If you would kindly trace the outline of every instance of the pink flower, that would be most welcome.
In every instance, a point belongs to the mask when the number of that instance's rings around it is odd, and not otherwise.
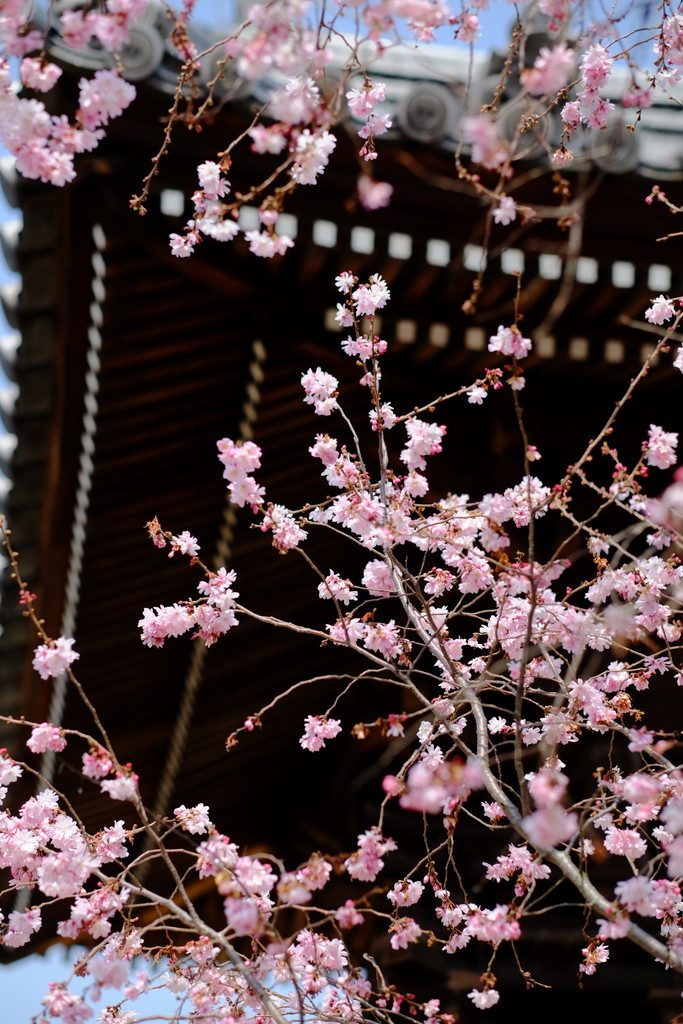
[[[588,975],[593,975],[596,970],[596,965],[606,962],[609,958],[609,948],[603,943],[597,943],[593,942],[587,947],[581,950],[584,957],[584,963],[580,965],[579,969],[581,973]]]
[[[502,196],[499,201],[498,205],[493,212],[493,218],[495,222],[506,226],[513,222],[516,218],[516,205],[514,200],[509,196]]]
[[[59,1018],[66,1024],[84,1024],[92,1015],[92,1010],[80,996],[68,992],[64,986],[54,983],[50,983],[49,990],[43,1001],[47,1014],[51,1017]]]
[[[38,672],[42,679],[55,678],[62,674],[73,662],[79,658],[79,654],[72,650],[74,639],[61,637],[41,645],[35,650],[33,660],[33,668]]]
[[[422,934],[420,926],[411,917],[404,917],[393,922],[390,928],[390,944],[393,950],[406,949],[409,944],[417,942]]]
[[[293,246],[293,242],[289,237],[284,235],[280,236],[266,231],[262,231],[252,230],[245,233],[245,238],[249,243],[249,249],[253,254],[263,258],[271,258],[277,255],[282,255],[289,248]]]
[[[84,10],[66,10],[60,16],[63,41],[69,46],[76,49],[84,48],[87,45],[93,34],[93,30],[92,21],[87,19]]]
[[[348,899],[343,906],[340,906],[335,913],[335,919],[341,928],[346,929],[363,923],[364,919],[363,915],[356,908],[352,900]]]
[[[575,100],[566,103],[561,112],[561,118],[565,126],[568,131],[575,131],[580,127],[582,118],[579,102]]]
[[[291,513],[284,506],[276,504],[268,506],[268,510],[264,516],[260,529],[264,532],[272,529],[273,537],[273,544],[282,554],[300,544],[307,536],[307,532],[298,526]]]
[[[500,170],[504,168],[510,157],[510,148],[508,143],[499,138],[497,124],[484,115],[463,118],[461,125],[464,141],[472,146],[472,160],[491,170]]]
[[[615,887],[615,894],[627,911],[637,913],[643,916],[655,916],[660,912],[662,902],[661,895],[654,881],[643,876],[636,876],[620,882]]]
[[[351,589],[351,580],[341,578],[337,573],[330,572],[323,582],[318,585],[318,594],[321,599],[333,599],[344,605],[357,600],[358,592]]]
[[[622,105],[628,108],[633,107],[641,109],[645,109],[651,106],[653,102],[653,91],[649,88],[639,88],[634,86],[626,91],[622,96],[621,101]]]
[[[489,338],[488,350],[492,352],[499,352],[504,355],[513,356],[517,358],[523,358],[528,354],[532,347],[532,343],[530,339],[523,337],[516,325],[510,328],[506,328],[501,325],[498,329],[498,332]]]
[[[138,776],[134,774],[125,774],[117,772],[115,779],[102,781],[100,784],[101,791],[109,795],[111,799],[123,801],[134,800],[137,794],[137,790]]]
[[[645,319],[654,324],[661,325],[669,320],[677,314],[672,300],[661,294],[653,300],[652,305],[645,313]]]
[[[20,73],[24,85],[37,91],[46,92],[52,88],[62,74],[62,69],[53,63],[44,62],[37,58],[26,57],[21,62]]]
[[[199,239],[194,237],[194,232],[184,236],[172,232],[169,236],[169,242],[171,249],[173,255],[179,258],[187,258],[194,252],[194,246]]]
[[[364,126],[358,131],[358,135],[363,139],[367,140],[386,133],[392,126],[392,122],[388,115],[371,113],[368,117]]]
[[[386,623],[370,623],[366,624],[364,643],[367,650],[376,651],[388,659],[395,659],[409,642],[401,640],[401,632],[393,619]]]
[[[143,618],[138,621],[138,625],[141,630],[141,640],[147,647],[161,647],[167,637],[184,635],[195,624],[197,614],[201,609],[196,608],[194,615],[188,611],[187,607],[177,604],[171,606],[161,606],[154,609],[144,608],[143,613]]]
[[[360,285],[352,294],[357,316],[373,316],[378,309],[383,308],[391,296],[386,282],[379,274],[371,276],[367,285]]]
[[[562,43],[550,49],[546,47],[542,47],[539,54],[534,63],[533,68],[523,71],[521,76],[522,82],[529,93],[533,95],[543,95],[558,92],[566,87],[574,62],[574,52],[570,50]]]
[[[182,554],[195,558],[199,553],[200,547],[196,538],[191,535],[188,531],[183,531],[180,535],[171,537],[172,547],[169,557],[178,551]]]
[[[345,618],[337,620],[334,624],[325,626],[333,642],[337,644],[357,644],[363,640],[367,632],[367,627],[366,623],[347,615]]]
[[[480,24],[478,16],[473,13],[466,12],[459,16],[460,25],[456,32],[455,36],[458,40],[470,43],[475,41],[478,37],[480,33]]]
[[[676,447],[678,443],[678,433],[665,431],[659,426],[651,424],[649,429],[648,440],[644,446],[645,459],[649,465],[664,469],[676,464]]]
[[[314,752],[325,746],[325,740],[336,737],[341,731],[341,721],[320,716],[308,715],[305,721],[305,732],[300,740],[300,744],[303,749]]]
[[[306,129],[298,135],[293,149],[294,161],[290,173],[293,180],[299,184],[315,184],[318,176],[328,164],[329,158],[336,145],[336,137],[326,130],[314,135],[309,129]]]
[[[314,405],[316,414],[324,416],[330,415],[333,410],[337,408],[338,380],[330,374],[323,371],[318,367],[315,371],[311,369],[302,375],[301,382],[305,392],[304,403]]]
[[[129,856],[125,846],[130,834],[125,829],[123,820],[118,820],[111,826],[105,827],[97,838],[96,847],[96,853],[101,862],[106,863],[114,859],[123,858]]]
[[[104,749],[100,747],[92,747],[90,751],[83,755],[82,762],[82,771],[85,776],[92,779],[99,779],[103,778],[113,770],[113,763],[111,759]]]
[[[184,830],[192,834],[204,834],[208,832],[211,826],[211,822],[209,816],[209,809],[207,805],[200,803],[195,806],[188,808],[184,805],[175,808],[173,813],[178,819],[179,823]]]
[[[580,66],[583,80],[591,89],[598,89],[606,84],[612,74],[612,58],[602,45],[591,45],[586,52]]]
[[[499,992],[495,989],[492,988],[481,991],[477,990],[473,990],[468,993],[468,997],[478,1009],[487,1009],[495,1005],[499,1002],[500,997]]]
[[[383,837],[376,827],[358,836],[358,850],[345,861],[344,866],[352,878],[361,881],[373,882],[384,866],[383,856],[387,853],[396,850],[396,844],[392,839]]]
[[[34,727],[27,743],[28,748],[34,753],[43,753],[47,751],[52,751],[59,752],[65,749],[67,742],[65,737],[60,729],[47,723],[42,724]]]
[[[8,927],[2,940],[2,945],[12,948],[17,948],[27,943],[31,935],[39,930],[41,926],[41,912],[39,908],[33,908],[26,912],[13,911],[8,916]]]
[[[378,424],[382,429],[389,430],[395,426],[397,418],[391,403],[383,402],[380,407],[379,412],[374,409],[370,410],[369,415],[372,430],[376,432],[378,428]]]
[[[646,852],[647,846],[645,841],[634,829],[620,829],[612,826],[606,831],[604,843],[606,849],[611,853],[624,856],[632,860],[638,859]]]
[[[248,134],[252,139],[252,150],[257,153],[262,154],[268,153],[273,154],[279,154],[285,147],[287,141],[286,136],[283,132],[281,126],[277,125],[266,127],[262,125],[257,125],[248,130]]]
[[[577,831],[579,826],[578,816],[574,813],[566,812],[560,804],[552,804],[540,809],[523,819],[522,825],[529,840],[535,847],[549,849],[570,840]]]
[[[349,271],[339,274],[335,279],[335,287],[344,294],[348,294],[353,291],[357,283],[357,278]]]
[[[375,210],[389,205],[394,190],[392,186],[385,182],[381,182],[373,181],[369,175],[362,174],[359,178],[357,184],[358,199],[362,207],[367,210]]]
[[[618,917],[608,920],[597,918],[597,925],[599,929],[599,938],[602,940],[623,938],[628,934],[629,926],[629,922],[628,918],[622,917]]]
[[[387,898],[396,907],[406,907],[417,903],[424,890],[424,886],[421,882],[404,880],[395,884],[392,890],[387,893]]]
[[[411,419],[406,422],[406,429],[409,439],[405,447],[400,454],[400,458],[410,470],[417,469],[422,470],[426,468],[425,457],[437,454],[442,451],[441,441],[447,430],[446,426],[441,426],[416,419]]]
[[[374,109],[377,103],[385,100],[386,86],[384,82],[376,82],[371,85],[367,81],[362,89],[352,90],[346,93],[346,97],[349,108],[356,117],[367,117]]]
[[[81,79],[79,83],[79,97],[80,105],[77,116],[85,128],[94,129],[107,124],[111,119],[120,115],[132,102],[136,95],[135,87],[124,79],[114,70],[104,69],[96,72],[92,79]]]
[[[200,186],[206,199],[215,200],[224,196],[229,192],[230,183],[222,177],[219,165],[212,161],[206,161],[199,165],[197,169]]]

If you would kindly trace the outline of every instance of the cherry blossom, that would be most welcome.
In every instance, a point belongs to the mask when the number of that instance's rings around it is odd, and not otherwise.
[[[152,985],[152,968],[130,975],[133,958],[156,950],[162,920],[170,967],[158,983],[178,1000],[178,1014],[202,1020],[251,1017],[280,1024],[318,1018],[339,1024],[417,1016],[449,1022],[440,998],[416,999],[386,985],[368,960],[363,975],[334,927],[352,929],[369,922],[394,952],[435,943],[449,956],[480,942],[487,972],[461,1000],[486,1010],[500,1001],[492,960],[523,935],[528,913],[544,912],[559,881],[572,895],[585,937],[578,972],[589,977],[610,956],[609,941],[632,938],[654,958],[680,971],[683,931],[679,878],[683,870],[683,788],[671,723],[651,720],[643,696],[650,689],[680,686],[682,481],[658,483],[649,469],[675,467],[678,434],[651,423],[641,458],[626,458],[611,424],[577,443],[576,461],[553,480],[529,473],[540,443],[529,425],[498,491],[482,475],[465,494],[458,482],[458,448],[469,435],[447,435],[445,406],[455,400],[480,423],[484,409],[534,383],[517,365],[533,348],[522,332],[525,297],[488,341],[492,365],[419,405],[384,393],[382,370],[392,354],[376,317],[392,298],[384,277],[361,277],[357,255],[352,269],[338,272],[340,352],[356,362],[367,405],[359,419],[349,415],[325,357],[302,375],[303,402],[341,425],[337,438],[320,432],[307,450],[322,478],[315,502],[302,495],[296,511],[267,498],[256,478],[263,454],[254,440],[223,438],[216,443],[230,502],[282,553],[305,557],[312,596],[337,606],[325,628],[273,620],[306,636],[339,662],[340,650],[361,666],[305,717],[300,748],[315,753],[346,729],[348,695],[369,683],[390,695],[381,709],[348,723],[352,744],[371,736],[384,768],[376,811],[353,848],[305,852],[302,863],[284,863],[276,853],[243,852],[214,826],[208,805],[197,800],[148,815],[133,767],[121,763],[95,719],[91,736],[59,723],[11,721],[33,756],[68,750],[94,797],[131,803],[94,832],[59,790],[59,778],[12,800],[14,783],[29,784],[33,767],[0,755],[0,868],[22,901],[0,921],[0,942],[12,950],[41,937],[43,907],[54,903],[59,937],[94,943],[75,971],[90,979],[82,996],[55,982],[43,1000],[44,1018],[81,1024],[101,989],[116,990],[102,1024],[132,1024],[135,1012],[124,1007]],[[190,219],[168,238],[172,254],[189,260],[204,238],[241,244],[255,258],[286,257],[294,241],[278,227],[291,193],[318,180],[338,157],[344,131],[359,135],[361,173],[347,202],[372,214],[392,201],[393,185],[381,180],[382,139],[394,127],[393,80],[379,81],[376,62],[406,33],[422,44],[443,26],[468,46],[476,37],[485,0],[454,13],[442,0],[391,0],[314,8],[303,0],[253,5],[245,25],[214,47],[219,60],[259,95],[242,144],[267,166],[259,182],[245,186],[240,147],[228,139],[221,154],[204,148],[189,190]],[[615,105],[642,110],[679,81],[683,64],[683,18],[666,12],[651,36],[657,66],[643,72],[616,10],[606,25],[584,28],[582,7],[563,0],[541,0],[534,15],[548,18],[549,39],[528,68],[520,66],[530,26],[522,10],[507,84],[520,83],[517,127],[505,124],[503,95],[476,97],[470,113],[451,126],[459,183],[490,211],[487,221],[507,227],[528,210],[517,205],[513,163],[528,150],[526,131],[559,111],[563,138],[554,163],[568,162],[572,132],[608,127]],[[78,176],[80,155],[94,150],[136,95],[118,56],[136,19],[149,14],[145,0],[107,0],[96,9],[51,10],[48,33],[37,32],[21,0],[8,0],[0,14],[0,137],[23,175],[62,187]],[[190,531],[164,532],[154,519],[148,529],[155,545],[186,557],[198,580],[193,594],[141,611],[141,644],[154,649],[183,634],[211,646],[256,610],[241,609],[234,570],[201,563],[199,543]],[[48,639],[7,534],[5,541],[25,612],[39,639],[32,664],[44,681],[60,676],[78,660],[73,638]],[[198,98],[200,55],[187,25],[189,2],[171,25],[173,45],[184,63],[177,117],[200,129],[183,97]],[[49,60],[51,39],[110,60],[74,83],[70,116],[59,110],[61,64]],[[309,535],[331,531],[361,556],[354,568],[299,548]],[[254,741],[288,691],[264,708],[243,710],[227,746]],[[658,295],[643,316],[657,328],[678,317],[679,299]],[[457,878],[463,820],[484,840],[466,850],[473,869]],[[420,834],[419,852],[384,835],[391,817]],[[179,878],[172,900],[146,876],[148,862]],[[191,895],[198,883],[219,895],[210,924]],[[562,224],[571,224],[583,200],[572,184],[560,199]],[[441,454],[444,474],[454,466],[450,489],[441,489],[428,460]],[[256,226],[240,227],[244,204],[258,211]],[[564,767],[558,755],[582,760],[583,773]],[[575,497],[582,487],[594,507],[584,513]],[[669,202],[657,186],[647,201]],[[542,565],[540,550],[561,552]],[[342,871],[353,898],[338,889]],[[145,192],[131,204],[144,213]],[[612,536],[614,515],[625,526]],[[683,348],[673,363],[683,371]]]
[[[661,293],[653,302],[652,306],[645,312],[645,317],[649,322],[659,325],[663,324],[677,314],[672,300],[665,297]]]
[[[33,667],[44,680],[57,677],[65,671],[79,658],[79,654],[72,649],[75,641],[71,638],[60,637],[55,640],[39,645],[34,652]]]
[[[662,469],[668,468],[676,463],[676,449],[678,442],[678,434],[674,432],[667,432],[657,425],[651,425],[649,429],[648,440],[644,446],[645,458],[649,465]]]
[[[316,415],[328,416],[337,406],[338,380],[330,374],[323,371],[318,367],[316,371],[310,370],[302,376],[301,382],[305,392],[304,402],[314,405]]]
[[[183,829],[192,834],[204,834],[208,832],[211,826],[209,815],[209,809],[207,805],[201,803],[188,809],[184,804],[174,809],[174,813]]]
[[[487,1009],[499,1003],[500,995],[497,990],[491,988],[480,991],[475,989],[468,993],[468,997],[478,1009]]]
[[[523,358],[531,351],[532,343],[530,339],[523,337],[519,329],[515,326],[511,328],[504,328],[501,324],[496,334],[490,337],[488,345],[489,352],[499,352],[504,355],[514,356],[517,358]]]
[[[390,204],[394,189],[392,185],[386,182],[375,181],[365,174],[359,177],[357,183],[357,190],[359,202],[363,208],[370,211],[383,208]]]
[[[33,729],[31,735],[27,741],[27,745],[32,752],[37,753],[43,753],[49,750],[57,752],[64,750],[67,744],[66,738],[61,730],[47,723],[43,723]]]
[[[338,720],[309,715],[306,719],[304,736],[301,737],[300,744],[303,749],[314,752],[325,746],[325,740],[333,738],[339,734],[341,730],[341,724]]]
[[[493,212],[493,218],[495,222],[506,226],[513,222],[516,218],[517,207],[513,199],[509,196],[502,196]],[[479,387],[479,391],[483,390]]]
[[[568,49],[565,44],[561,43],[551,48],[542,47],[531,69],[522,72],[522,82],[529,93],[533,95],[545,95],[557,92],[566,87],[574,64],[575,57],[574,52]]]
[[[338,574],[330,572],[323,582],[318,587],[318,593],[321,599],[332,599],[343,604],[347,604],[357,600],[358,592],[351,589],[351,581],[347,579],[343,579]]]

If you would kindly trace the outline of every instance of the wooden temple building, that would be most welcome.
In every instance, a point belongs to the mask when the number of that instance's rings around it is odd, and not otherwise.
[[[341,352],[333,318],[336,273],[383,274],[393,294],[380,328],[390,347],[385,366],[385,389],[399,411],[476,379],[495,362],[486,350],[488,335],[512,320],[518,283],[524,330],[535,338],[524,399],[530,437],[545,453],[539,472],[552,476],[573,460],[654,342],[642,328],[643,313],[655,294],[683,294],[683,259],[678,241],[655,242],[679,226],[664,206],[643,204],[655,181],[683,201],[683,110],[665,101],[646,113],[635,135],[616,121],[602,136],[586,137],[578,164],[561,172],[584,205],[581,225],[562,230],[551,220],[490,230],[486,208],[454,174],[465,64],[452,50],[438,52],[432,61],[388,56],[380,77],[388,82],[395,126],[380,149],[376,174],[395,188],[391,206],[368,214],[355,203],[358,140],[352,124],[340,126],[337,152],[317,187],[293,195],[286,214],[295,246],[283,259],[259,260],[242,241],[222,246],[207,239],[190,260],[172,257],[167,236],[185,223],[197,166],[247,127],[259,98],[242,91],[224,102],[201,134],[178,128],[143,219],[128,208],[159,146],[177,62],[160,26],[149,22],[129,59],[139,96],[95,153],[82,157],[76,182],[61,190],[19,179],[5,163],[1,183],[21,219],[21,231],[4,230],[6,256],[21,275],[21,289],[3,294],[5,313],[15,333],[0,344],[0,360],[14,386],[0,402],[6,433],[0,440],[4,504],[22,567],[51,633],[76,636],[78,672],[123,761],[134,763],[147,804],[159,813],[205,801],[215,822],[238,842],[275,850],[293,865],[314,848],[337,854],[374,823],[373,806],[389,758],[385,741],[367,745],[339,737],[337,748],[313,756],[298,748],[305,714],[324,712],[336,684],[324,681],[294,691],[227,755],[224,739],[248,717],[297,680],[347,671],[348,661],[339,650],[247,620],[210,650],[186,637],[151,651],[139,642],[141,609],[190,597],[199,578],[185,559],[167,559],[147,539],[144,524],[157,514],[165,529],[195,533],[205,557],[237,569],[241,601],[260,613],[325,624],[312,571],[293,556],[279,557],[245,514],[229,509],[215,445],[222,436],[254,438],[265,450],[261,479],[271,500],[293,507],[325,493],[307,449],[324,424],[302,402],[300,372],[319,365],[340,377],[342,402],[357,423],[366,418],[355,365]],[[624,952],[621,968],[605,965],[582,994],[575,977],[582,941],[577,925],[539,916],[519,950],[525,967],[554,990],[526,992],[513,963],[500,979],[505,998],[488,1016],[493,1023],[519,1013],[602,1020],[607,1007],[643,1024],[667,1021],[680,985],[635,953]],[[449,413],[449,443],[434,465],[438,484],[474,494],[518,481],[523,467],[509,394],[488,398],[489,407]],[[41,681],[30,666],[34,640],[5,573],[0,609],[0,713],[88,728],[76,696]],[[443,989],[442,1005],[466,1021],[477,1016],[464,997],[485,966],[482,952],[455,958],[413,949],[384,959],[414,991]],[[619,439],[633,453],[653,420],[669,430],[682,428],[681,378],[670,362],[655,367],[629,410],[629,431]],[[516,200],[550,206],[556,184],[543,149],[531,139]],[[377,715],[377,693],[356,691],[340,709],[345,728]],[[98,55],[58,51],[66,70],[62,99],[74,98],[77,77]],[[257,181],[264,160],[242,146],[235,164],[236,188]],[[501,66],[495,54],[475,61],[475,84],[483,97]],[[312,530],[309,553],[326,569],[339,567],[328,541]],[[475,313],[463,313],[487,245],[483,287]],[[95,789],[79,794],[81,814],[96,821],[103,808]],[[59,785],[74,786],[67,761],[54,766]],[[399,814],[386,831],[407,834],[413,823]],[[5,731],[2,744],[16,750],[16,733]],[[514,91],[503,98],[515,121]]]

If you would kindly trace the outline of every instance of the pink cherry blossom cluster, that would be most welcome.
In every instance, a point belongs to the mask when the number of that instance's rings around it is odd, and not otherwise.
[[[432,814],[442,813],[447,815],[451,814],[460,803],[464,803],[475,789],[482,788],[482,778],[479,766],[475,761],[445,761],[433,758],[438,748],[430,756],[426,756],[410,769],[399,801],[402,808]],[[385,789],[391,785],[391,780],[385,780]]]
[[[300,738],[300,744],[303,749],[313,752],[323,749],[326,740],[336,737],[341,731],[341,724],[339,720],[310,715],[306,718],[304,735]]]
[[[542,47],[531,69],[523,70],[521,80],[525,88],[531,95],[540,96],[558,93],[566,88],[574,66],[575,53],[562,42],[551,48]]]
[[[361,317],[373,317],[377,310],[383,308],[390,299],[390,292],[384,279],[378,274],[372,275],[366,284],[360,284],[358,279],[350,272],[344,272],[336,277],[335,284],[338,290],[347,297],[345,304],[338,304],[336,318],[340,326],[353,327]],[[358,332],[355,339],[345,341],[345,351],[350,355],[358,355],[365,360],[374,354],[382,354],[386,349],[386,343],[377,343]],[[359,346],[357,352],[353,351],[354,344]]]
[[[581,124],[600,129],[606,127],[608,117],[615,105],[601,96],[599,90],[605,86],[611,77],[613,66],[613,59],[605,48],[599,44],[592,44],[587,49],[580,65],[582,85],[577,99],[566,103],[562,110],[561,115],[566,131],[571,132],[579,128]]]
[[[675,84],[680,82],[681,76],[680,69],[683,65],[683,17],[680,12],[675,12],[664,19],[661,28],[661,32],[656,35],[653,46],[655,56],[661,65],[658,71],[659,80],[664,84]]]
[[[662,427],[652,424],[649,429],[648,438],[643,447],[645,458],[648,464],[657,468],[665,469],[675,465],[677,460],[676,455],[676,450],[678,442],[678,433],[664,431]]]
[[[267,109],[268,115],[276,120],[276,124],[267,126],[257,123],[249,129],[253,151],[262,154],[278,154],[287,151],[285,164],[290,181],[295,185],[314,185],[326,167],[338,141],[329,129],[334,117],[314,79],[308,73],[295,74],[271,94]],[[229,166],[229,158],[223,158],[222,162],[204,161],[197,169],[200,187],[192,197],[196,215],[185,225],[184,234],[172,233],[169,238],[172,254],[181,257],[189,257],[204,235],[222,242],[232,241],[240,231],[235,217],[244,200],[225,201],[231,186],[221,174],[224,165]],[[314,62],[313,74],[318,75],[330,56],[324,49],[319,50],[307,31],[299,28],[295,2],[254,8],[254,19],[279,47],[273,55],[275,66],[285,65],[289,76],[295,70],[287,49],[282,53],[283,32],[288,43],[294,43],[299,32],[307,41],[308,49],[300,52],[305,66],[310,59]],[[281,209],[279,203],[266,198],[261,204],[259,211],[262,228],[244,231],[251,253],[264,259],[284,254],[294,243],[289,236],[276,232]],[[232,39],[229,56],[237,59],[238,68],[248,77],[253,77],[253,71],[237,55],[238,39]],[[282,22],[288,8],[292,9],[294,21]],[[254,56],[252,39],[245,47]],[[267,9],[269,13],[264,22],[263,11]]]
[[[500,136],[497,124],[492,118],[485,114],[464,117],[461,126],[464,140],[471,148],[472,161],[490,170],[499,171],[507,176],[509,164],[513,154],[510,145]]]
[[[492,352],[499,352],[504,355],[513,356],[518,359],[523,358],[531,352],[532,344],[530,339],[523,337],[520,330],[515,326],[510,328],[506,328],[500,325],[496,334],[490,337],[488,345],[488,350]]]
[[[377,105],[385,100],[386,90],[386,83],[379,81],[371,82],[366,80],[362,88],[347,92],[346,97],[350,111],[357,119],[364,119],[364,123],[358,131],[359,136],[366,141],[360,151],[360,155],[366,161],[376,159],[377,155],[374,144],[374,139],[379,135],[385,134],[392,125],[392,121],[387,115],[376,112]]]
[[[64,672],[79,658],[79,654],[73,650],[74,639],[60,637],[37,646],[34,653],[33,662],[33,668],[38,672],[42,679],[56,678]]]
[[[103,130],[112,118],[119,116],[135,98],[135,89],[115,71],[104,69],[96,72],[92,79],[81,79],[79,86],[79,104],[74,125],[63,115],[49,114],[42,100],[16,95],[12,88],[9,64],[0,57],[0,141],[16,159],[17,170],[26,177],[38,179],[60,186],[75,178],[74,155],[93,150],[103,136]],[[40,65],[33,59],[27,64],[27,59],[22,63],[25,85],[42,92],[51,88],[59,76],[59,69],[54,65]]]
[[[239,623],[233,609],[239,594],[232,589],[236,576],[234,572],[222,568],[215,573],[207,572],[207,579],[199,582],[197,588],[203,599],[143,610],[143,618],[138,621],[142,642],[148,647],[161,647],[167,638],[181,636],[194,628],[196,636],[201,637],[208,646],[215,643],[218,638]]]
[[[662,294],[654,299],[652,305],[645,313],[645,319],[653,324],[660,325],[664,324],[677,314],[676,308],[673,301]]]
[[[334,376],[323,371],[318,367],[316,371],[309,369],[300,379],[305,392],[304,403],[313,405],[317,415],[328,416],[337,407],[338,381]]]
[[[61,186],[75,178],[74,156],[93,150],[103,136],[103,130],[111,119],[119,116],[135,98],[135,89],[114,70],[104,68],[96,72],[91,79],[82,78],[79,83],[79,104],[73,125],[64,115],[49,112],[41,100],[21,95],[12,78],[13,67],[8,58],[21,57],[18,86],[37,93],[50,93],[62,74],[62,69],[45,58],[45,36],[31,23],[31,9],[20,0],[11,0],[3,5],[0,23],[0,141],[16,159],[16,167],[24,176]],[[145,12],[150,0],[107,0],[98,11],[64,10],[54,18],[54,26],[68,46],[84,48],[94,36],[103,52],[119,52],[128,40],[131,24]],[[39,50],[40,56],[28,56]]]
[[[101,46],[111,52],[118,52],[127,43],[131,26],[144,12],[150,0],[106,0],[101,11],[76,9],[64,10],[59,17],[64,40],[68,45],[76,49],[85,48],[92,37],[96,37]]]
[[[537,809],[523,820],[524,833],[537,849],[547,849],[568,842],[578,830],[579,820],[576,813],[567,811],[563,805],[563,801],[569,780],[560,770],[560,762],[550,762],[539,772],[528,775],[529,790]]]
[[[126,856],[126,834],[121,821],[107,828],[96,837],[85,836],[79,823],[60,809],[57,794],[49,789],[26,801],[15,816],[3,810],[0,837],[0,867],[8,869],[16,887],[35,886],[40,893],[52,900],[80,896],[87,879],[104,865]],[[25,916],[10,917],[8,930],[1,938],[2,943],[14,947],[25,944],[41,924],[40,908],[34,908]],[[115,911],[106,912],[105,920]],[[79,907],[73,913],[83,913]]]
[[[60,752],[64,750],[67,744],[67,741],[62,730],[47,723],[43,723],[33,728],[31,735],[27,741],[27,746],[34,754],[43,753],[49,751]]]
[[[381,831],[375,828],[367,831],[358,837],[358,849],[345,861],[344,866],[351,877],[357,880],[367,882],[373,882],[384,867],[384,857],[398,848],[393,839],[382,836]]]
[[[258,486],[251,474],[261,466],[261,449],[253,441],[235,442],[228,438],[223,438],[217,442],[219,460],[224,466],[223,477],[229,481],[230,500],[239,507],[249,505],[255,510],[261,503],[265,494],[264,488]]]
[[[271,532],[273,546],[282,554],[300,545],[307,538],[307,532],[297,522],[290,510],[280,504],[269,504],[259,527],[262,532]]]

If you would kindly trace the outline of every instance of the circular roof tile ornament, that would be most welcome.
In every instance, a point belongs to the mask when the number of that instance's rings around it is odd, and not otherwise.
[[[200,85],[204,88],[208,87],[215,78],[214,91],[216,95],[221,96],[227,94],[231,89],[236,90],[236,77],[234,70],[234,63],[224,52],[223,48],[213,50],[202,58],[197,78]],[[245,97],[250,93],[250,86],[246,83],[235,91],[234,95]]]
[[[460,118],[462,114],[462,105],[454,93],[445,86],[432,82],[417,82],[402,99],[397,112],[398,123],[404,135],[415,141],[430,144],[438,144],[447,137],[456,138]]]
[[[86,8],[85,0],[51,0],[49,11],[50,16],[56,21],[62,14],[67,11]]]
[[[501,106],[496,118],[499,134],[504,139],[515,146],[513,160],[537,160],[547,152],[551,144],[548,138],[551,132],[551,115],[544,114],[539,116],[529,102],[529,98],[524,93]]]
[[[162,61],[165,50],[164,40],[159,32],[154,26],[142,21],[138,21],[130,28],[128,41],[123,48],[120,55],[123,69],[123,77],[133,82],[142,80],[152,75]]]
[[[596,166],[607,173],[618,174],[624,174],[636,169],[640,161],[639,141],[634,132],[629,130],[623,119],[617,115],[609,120],[606,128],[602,130],[593,129],[590,134],[587,150],[590,157]]]

